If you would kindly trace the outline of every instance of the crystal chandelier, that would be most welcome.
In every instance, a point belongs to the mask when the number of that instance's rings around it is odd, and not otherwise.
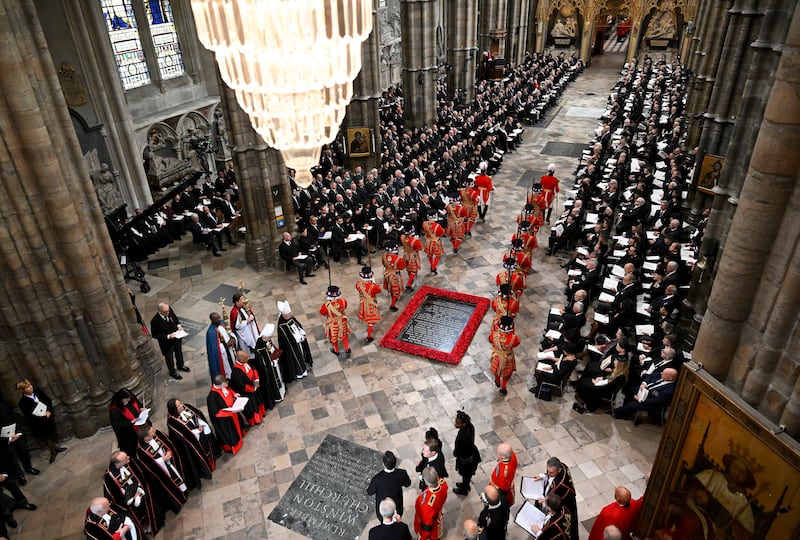
[[[371,0],[191,0],[199,38],[203,45],[215,52],[221,75],[226,84],[235,91],[238,102],[250,118],[254,128],[269,146],[280,150],[288,167],[296,169],[296,183],[306,188],[313,181],[309,169],[318,164],[322,145],[330,143],[336,135],[353,92],[352,82],[361,68],[361,44],[368,36],[372,28]]]

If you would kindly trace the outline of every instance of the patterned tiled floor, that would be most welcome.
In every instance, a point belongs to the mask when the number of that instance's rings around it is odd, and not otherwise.
[[[494,445],[508,441],[518,454],[520,475],[540,473],[548,456],[557,455],[571,467],[577,489],[579,517],[585,523],[613,498],[614,485],[625,484],[639,497],[658,445],[660,427],[613,420],[605,415],[578,415],[571,410],[572,395],[547,402],[536,400],[528,391],[535,354],[549,306],[563,302],[564,271],[538,251],[517,322],[523,344],[518,350],[518,373],[512,378],[507,396],[501,397],[486,377],[490,348],[487,338],[491,312],[486,317],[460,365],[450,366],[380,348],[376,342],[363,346],[364,329],[353,315],[353,358],[337,360],[329,351],[318,310],[328,283],[326,272],[309,279],[309,286],[298,285],[295,275],[277,271],[255,273],[243,264],[244,246],[233,247],[218,258],[207,257],[186,239],[157,254],[149,272],[168,283],[156,294],[138,295],[137,302],[148,321],[158,301],[169,301],[180,316],[206,324],[208,312],[218,310],[218,287],[229,293],[243,282],[261,324],[277,319],[276,300],[288,299],[307,329],[315,362],[312,376],[290,385],[287,398],[268,414],[265,424],[250,431],[240,455],[222,458],[212,482],[192,495],[179,516],[169,515],[162,539],[301,538],[265,519],[328,432],[381,451],[392,449],[402,460],[401,466],[413,471],[427,426],[436,426],[442,434],[449,469],[453,470],[452,447],[456,432],[451,420],[462,405],[472,415],[484,461],[474,480],[479,489],[486,483],[493,463]],[[517,185],[525,170],[544,171],[550,161],[558,165],[557,176],[568,179],[575,169],[575,158],[539,155],[546,142],[587,143],[597,121],[564,114],[571,107],[604,108],[606,96],[623,60],[606,55],[567,89],[548,128],[526,129],[523,147],[509,156],[495,179],[497,198],[486,224],[479,223],[458,254],[447,253],[436,277],[423,270],[417,283],[491,296],[495,290],[494,279],[513,230],[513,216],[521,207],[525,189]],[[102,493],[101,475],[114,444],[113,433],[107,428],[90,439],[69,442],[70,450],[49,467],[41,455],[34,455],[34,464],[44,471],[24,488],[31,501],[41,505],[37,512],[16,511],[20,527],[11,537],[28,540],[81,539],[82,517],[89,499]],[[165,429],[165,401],[172,396],[204,406],[208,386],[203,330],[184,346],[192,372],[180,382],[166,379],[164,371],[157,378],[157,396],[146,396],[147,404],[156,401],[155,424]],[[447,539],[462,539],[461,522],[479,513],[480,503],[474,492],[465,499],[451,494],[445,508]],[[357,263],[335,264],[334,281],[354,304]],[[413,520],[414,487],[406,495],[406,522]],[[376,335],[388,329],[397,315],[386,311]],[[512,523],[507,537],[512,540],[529,537]],[[546,244],[547,228],[540,231],[540,244]],[[400,301],[401,309],[413,293],[406,293]],[[589,534],[582,526],[582,539]]]

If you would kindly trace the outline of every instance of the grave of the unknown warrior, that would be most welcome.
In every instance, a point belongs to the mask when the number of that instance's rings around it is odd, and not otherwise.
[[[324,440],[269,516],[269,520],[313,540],[355,539],[370,521],[375,519],[374,498],[365,494],[366,490],[373,475],[382,468],[382,453],[328,434]]]
[[[409,303],[407,307],[381,341],[381,346],[452,364],[459,363],[489,306],[489,300],[476,296],[424,286],[419,291]]]

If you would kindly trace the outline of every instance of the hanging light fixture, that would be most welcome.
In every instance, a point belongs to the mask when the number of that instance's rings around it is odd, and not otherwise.
[[[333,142],[353,93],[352,82],[361,69],[361,44],[372,30],[371,0],[191,0],[199,38],[203,45],[215,52],[221,75],[226,84],[234,90],[239,104],[249,116],[254,128],[268,145],[281,151],[287,166],[296,170],[295,181],[305,188],[313,182],[309,169],[318,164],[322,145]]]

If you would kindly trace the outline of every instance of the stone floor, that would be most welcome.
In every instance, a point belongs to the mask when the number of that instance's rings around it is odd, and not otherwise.
[[[157,377],[155,424],[165,429],[165,401],[173,396],[205,407],[208,381],[203,335],[209,312],[219,309],[217,296],[224,296],[230,308],[230,294],[243,282],[261,324],[277,319],[276,300],[288,299],[307,330],[315,360],[313,375],[290,386],[286,400],[269,413],[263,425],[250,431],[240,455],[222,458],[211,482],[199,493],[192,493],[180,516],[169,515],[161,539],[273,538],[290,539],[301,537],[265,519],[328,432],[378,450],[393,449],[402,460],[401,466],[413,472],[427,427],[439,428],[451,472],[454,468],[452,445],[456,432],[451,421],[462,405],[472,417],[484,462],[473,480],[480,490],[490,475],[496,443],[509,442],[519,457],[518,477],[542,472],[547,458],[556,455],[571,467],[576,486],[583,539],[594,515],[613,498],[614,485],[625,484],[639,497],[657,448],[661,428],[648,424],[637,426],[602,415],[579,415],[572,411],[572,394],[544,403],[527,391],[548,307],[563,302],[564,272],[539,249],[517,321],[523,345],[518,349],[518,371],[511,380],[507,397],[500,396],[486,376],[490,347],[487,338],[492,312],[488,314],[459,366],[448,365],[379,348],[376,342],[363,346],[364,329],[353,315],[352,359],[337,359],[328,351],[319,310],[328,281],[323,271],[302,287],[294,275],[279,271],[255,272],[244,264],[244,247],[235,247],[213,259],[186,239],[152,257],[148,267],[154,291],[137,299],[148,321],[158,301],[170,301],[179,316],[197,322],[198,332],[183,346],[192,372],[181,381],[168,380],[163,370]],[[557,176],[570,182],[576,165],[569,143],[587,144],[597,123],[590,109],[602,109],[624,57],[608,54],[600,58],[568,88],[545,127],[528,127],[522,147],[508,157],[495,179],[496,200],[486,223],[478,223],[458,254],[447,253],[436,277],[423,270],[416,282],[491,297],[495,291],[494,279],[501,266],[501,257],[514,231],[513,218],[522,206],[525,192],[519,181],[528,169],[540,176],[551,161],[558,166]],[[102,494],[101,475],[116,441],[108,428],[90,439],[69,441],[69,451],[48,467],[42,455],[34,455],[34,464],[42,469],[42,476],[30,478],[24,492],[40,507],[36,512],[16,511],[20,530],[10,532],[13,539],[81,539],[82,518],[90,498]],[[445,507],[447,539],[462,539],[461,522],[477,516],[481,505],[474,491],[466,498],[451,494]],[[359,268],[354,260],[334,267],[334,282],[354,304],[358,301],[353,287]],[[411,522],[416,491],[412,485],[406,496],[406,522]],[[398,314],[385,311],[377,335],[388,329]],[[508,539],[529,538],[521,528],[510,524]],[[566,148],[566,155],[539,155],[548,142],[550,148]],[[399,303],[401,310],[413,293],[406,292]],[[547,229],[542,229],[539,241],[546,246]]]

